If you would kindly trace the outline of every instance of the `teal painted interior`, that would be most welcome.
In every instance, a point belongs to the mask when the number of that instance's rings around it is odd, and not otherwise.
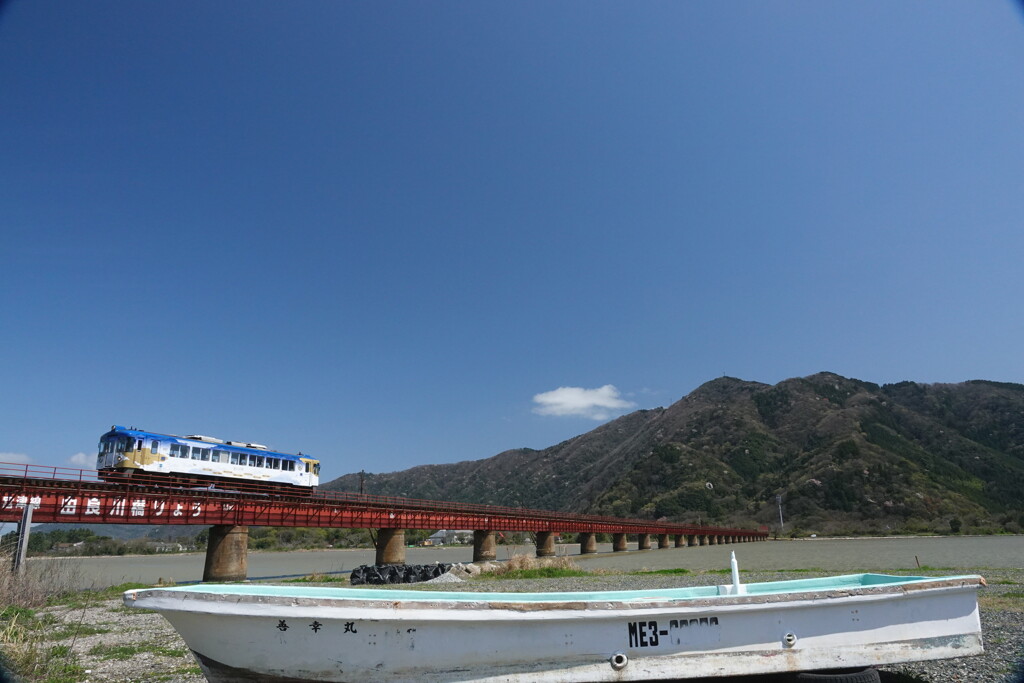
[[[189,586],[127,591],[140,597],[152,590],[201,594],[263,596],[342,600],[346,599],[430,602],[566,602],[677,600],[719,596],[719,586],[710,586],[631,591],[511,593],[399,590],[383,588],[354,588],[287,586],[259,584],[198,584]],[[842,576],[771,582],[742,584],[748,595],[792,593],[897,584],[910,584],[931,580],[935,577],[912,577],[875,574],[855,574]],[[979,577],[971,575],[940,578],[976,581]]]

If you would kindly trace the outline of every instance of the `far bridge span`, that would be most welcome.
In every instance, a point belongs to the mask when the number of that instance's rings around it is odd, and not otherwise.
[[[577,533],[582,555],[597,552],[596,533],[612,534],[614,551],[628,551],[628,535],[636,535],[637,550],[651,549],[651,538],[656,537],[658,548],[710,545],[767,540],[768,531],[679,524],[657,520],[629,519],[500,506],[436,501],[327,491],[286,493],[254,484],[230,484],[230,489],[165,487],[155,476],[137,475],[123,483],[101,482],[95,471],[0,463],[0,522],[21,522],[23,537],[27,540],[27,525],[32,522],[211,525],[203,581],[245,580],[247,569],[248,526],[359,528],[376,529],[376,564],[403,564],[405,559],[404,529],[465,529],[474,531],[473,562],[496,559],[496,531],[532,532],[535,536],[537,557],[554,556],[556,534]],[[24,555],[24,542],[16,559]]]

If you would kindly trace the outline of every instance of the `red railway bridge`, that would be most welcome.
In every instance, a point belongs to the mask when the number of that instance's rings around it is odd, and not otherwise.
[[[628,551],[628,535],[636,535],[637,550],[651,549],[651,537],[657,537],[658,548],[695,546],[761,541],[768,538],[768,531],[680,524],[655,520],[629,519],[500,506],[447,502],[328,491],[288,491],[245,482],[224,483],[222,487],[173,488],[163,485],[158,477],[138,473],[120,484],[99,480],[96,471],[0,463],[0,522],[21,522],[23,534],[31,522],[207,525],[211,526],[203,581],[245,580],[248,526],[359,528],[376,529],[376,564],[403,564],[405,559],[404,529],[465,529],[474,531],[473,562],[496,559],[496,532],[522,531],[535,533],[537,557],[555,555],[555,536],[566,533],[578,533],[581,554],[597,553],[596,533],[612,534],[614,552]]]

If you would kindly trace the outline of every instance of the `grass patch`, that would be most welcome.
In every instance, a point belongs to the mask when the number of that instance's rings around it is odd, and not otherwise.
[[[153,587],[148,584],[130,582],[98,590],[87,590],[68,595],[57,595],[47,600],[48,606],[65,606],[75,610],[95,605],[96,603],[118,598],[127,590],[146,589]]]
[[[286,583],[349,583],[349,575],[335,575],[329,574],[315,573],[307,576],[282,580]]]
[[[0,625],[0,650],[3,654],[4,663],[16,680],[56,683],[76,683],[87,678],[83,667],[69,644],[56,644],[52,641],[108,632],[105,628],[79,623],[70,625],[50,613],[37,611],[44,606],[63,606],[82,608],[116,597],[124,590],[146,586],[142,584],[126,584],[102,590],[80,591],[77,586],[82,585],[80,568],[76,563],[59,560],[47,561],[44,569],[35,572],[30,564],[24,572],[12,572],[9,556],[0,553]]]
[[[35,618],[33,610],[18,608],[8,608],[3,611],[9,617],[0,623],[0,649],[3,653],[4,663],[11,671],[27,680],[51,683],[76,683],[84,678],[84,668],[79,665],[76,656],[69,645],[50,645],[46,642],[49,636],[47,627],[43,620]]]
[[[670,568],[672,569],[650,570],[644,570],[629,572],[630,575],[686,575],[691,574],[690,570],[683,568]]]
[[[99,644],[90,649],[88,654],[104,660],[126,660],[142,653],[149,653],[169,657],[181,657],[187,655],[187,650],[170,648],[151,642],[144,642],[139,644],[116,645]]]
[[[152,614],[157,612],[155,610],[133,607],[129,607],[123,605],[110,608],[106,611],[113,614],[131,614],[135,615],[140,614]]]
[[[547,558],[537,558],[524,555],[516,555],[480,577],[488,579],[522,579],[559,578],[589,576],[589,573],[580,569],[572,559],[566,556]]]
[[[1024,613],[1024,593],[993,594],[981,593],[978,597],[978,603],[982,610],[988,610],[1018,613]]]
[[[46,640],[67,640],[70,638],[82,638],[86,636],[94,636],[101,633],[110,633],[111,630],[96,626],[91,626],[87,624],[70,624],[56,631],[48,631],[46,634]]]
[[[156,681],[173,681],[178,680],[183,676],[203,676],[202,671],[200,667],[196,666],[191,666],[187,667],[181,667],[152,677],[147,680]]]
[[[75,638],[98,634],[109,633],[111,629],[81,623],[67,625],[57,631],[48,631],[46,635],[48,640],[55,641],[65,640],[71,638]]]
[[[18,619],[23,620],[29,620],[34,619],[36,615],[36,611],[30,608],[15,606],[4,607],[0,612],[0,622],[10,621]]]
[[[493,579],[525,579],[577,577],[588,576],[588,572],[578,569],[572,569],[556,567],[540,567],[529,569],[516,569],[503,572],[493,572],[482,575],[486,578]]]

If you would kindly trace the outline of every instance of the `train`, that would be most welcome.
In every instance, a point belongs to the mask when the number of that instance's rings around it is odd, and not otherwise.
[[[136,481],[144,481],[148,485],[197,486],[227,488],[239,484],[261,484],[260,490],[276,490],[298,493],[311,493],[319,484],[320,461],[300,452],[294,455],[271,450],[262,444],[225,440],[197,434],[182,436],[157,433],[116,425],[100,437],[96,468],[101,479],[112,482],[131,482],[134,475],[144,473],[146,477],[135,477]]]

